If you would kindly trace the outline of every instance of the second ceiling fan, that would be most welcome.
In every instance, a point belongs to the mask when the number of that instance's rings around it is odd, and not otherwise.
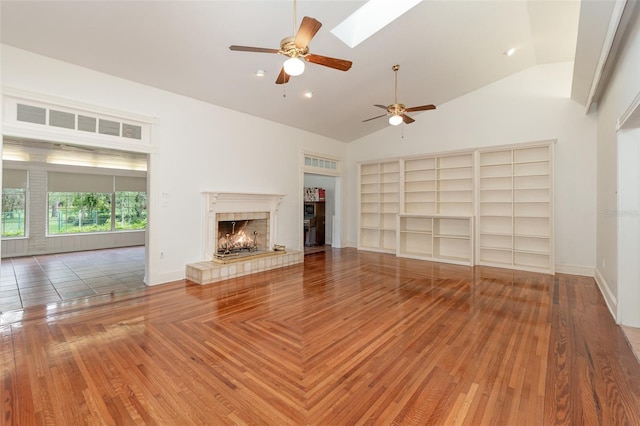
[[[399,65],[394,65],[392,68],[395,74],[395,95],[394,104],[386,106],[378,104],[374,105],[375,106],[387,110],[387,113],[364,120],[362,121],[365,122],[370,121],[382,117],[389,116],[389,123],[392,125],[398,125],[403,122],[407,124],[414,123],[414,119],[406,115],[407,112],[423,111],[436,109],[436,106],[432,104],[407,108],[404,104],[398,103],[397,96],[397,91],[398,81],[397,76],[399,68]]]
[[[294,36],[283,38],[280,44],[280,49],[275,49],[245,46],[232,45],[228,48],[233,51],[240,51],[264,53],[272,53],[281,54],[288,57],[283,66],[276,80],[276,84],[283,84],[288,82],[291,76],[296,76],[301,75],[304,71],[304,61],[313,63],[342,71],[346,71],[350,69],[352,65],[351,61],[313,54],[309,53],[308,45],[323,24],[313,18],[305,16],[296,34],[295,30],[296,18],[296,2],[294,1],[293,21],[294,27]]]

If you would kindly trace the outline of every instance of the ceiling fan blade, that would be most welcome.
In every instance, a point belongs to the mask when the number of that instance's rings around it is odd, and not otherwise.
[[[258,52],[256,53],[276,53],[276,54],[280,51],[277,49],[264,48],[245,46],[232,45],[228,47],[230,50],[235,51]]]
[[[415,120],[408,116],[404,114],[402,116],[404,123],[409,124],[413,123]]]
[[[280,72],[276,80],[276,84],[285,84],[289,81],[290,77],[284,70],[284,67],[283,67]]]
[[[379,116],[378,116],[364,120],[361,122],[366,122],[376,119],[383,117],[384,117],[388,114],[384,114]]]
[[[388,108],[388,106],[381,105],[379,104],[375,104],[374,106],[387,110]]]
[[[411,112],[420,111],[431,110],[436,109],[436,106],[431,104],[432,105],[427,105],[414,107],[408,108],[405,109],[406,112]]]
[[[322,25],[320,22],[313,18],[305,16],[302,21],[294,40],[296,47],[302,49],[308,46],[308,45],[312,39],[321,27]]]
[[[343,71],[346,71],[350,69],[352,65],[352,62],[347,60],[333,58],[320,55],[309,54],[304,57],[306,61]]]

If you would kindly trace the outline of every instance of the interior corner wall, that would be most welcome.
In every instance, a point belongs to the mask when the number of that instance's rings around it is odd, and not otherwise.
[[[441,105],[435,110],[412,115],[417,120],[410,125],[403,125],[404,129],[391,126],[348,145],[348,160],[349,176],[357,176],[357,162],[362,161],[450,151],[546,140],[556,140],[554,169],[555,251],[556,271],[594,276],[596,240],[596,118],[585,114],[584,107],[570,99],[573,63],[558,63],[533,67]],[[353,208],[348,217],[349,240],[353,245],[357,240],[357,211]],[[349,179],[347,199],[358,200],[357,179]]]
[[[618,140],[616,132],[618,121],[631,105],[635,97],[640,95],[640,17],[640,7],[636,7],[630,20],[609,81],[598,104],[597,140],[597,248],[596,277],[608,303],[615,313],[615,305],[619,297],[618,290],[618,243],[617,239],[618,225],[617,199],[618,181]]]
[[[346,154],[345,143],[189,98],[59,61],[9,46],[1,45],[2,86],[150,117],[157,118],[157,146],[149,170],[150,187],[149,196],[150,211],[147,253],[149,259],[147,283],[152,285],[184,278],[186,264],[199,261],[204,237],[201,193],[207,191],[245,192],[285,194],[278,215],[278,243],[302,250],[302,191],[300,179],[300,150],[315,152],[342,159]]]

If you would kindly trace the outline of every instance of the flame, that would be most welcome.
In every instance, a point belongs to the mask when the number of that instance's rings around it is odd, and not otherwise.
[[[244,230],[240,230],[235,234],[226,234],[230,237],[225,236],[220,238],[218,242],[219,251],[229,252],[237,250],[248,249],[256,249],[256,243]]]

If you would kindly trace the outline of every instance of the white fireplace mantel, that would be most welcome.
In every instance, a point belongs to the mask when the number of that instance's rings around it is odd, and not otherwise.
[[[241,193],[217,192],[205,192],[204,195],[206,198],[209,211],[228,212],[242,211],[253,212],[277,210],[284,196],[280,194]]]
[[[272,244],[276,242],[277,230],[277,212],[284,195],[278,194],[242,193],[220,192],[203,192],[203,212],[204,232],[202,256],[202,260],[208,261],[212,259],[215,251],[215,242],[217,238],[217,222],[216,215],[220,213],[235,213],[244,212],[248,213],[263,212],[269,212],[269,240]]]

